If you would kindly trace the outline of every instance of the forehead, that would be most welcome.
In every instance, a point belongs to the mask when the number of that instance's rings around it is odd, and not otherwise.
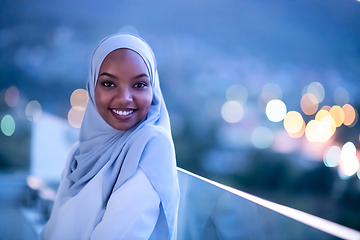
[[[146,64],[142,56],[133,50],[126,48],[120,48],[112,51],[103,59],[102,64],[104,64],[104,62],[121,62],[119,61],[128,62],[141,62],[145,64],[146,66]]]
[[[147,73],[149,73],[149,71],[148,67],[146,63],[140,54],[130,49],[126,48],[120,48],[112,51],[105,57],[101,64],[99,73],[107,69],[112,68],[128,70],[143,71]]]

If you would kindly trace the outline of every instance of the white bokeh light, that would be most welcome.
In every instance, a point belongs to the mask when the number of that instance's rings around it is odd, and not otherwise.
[[[340,158],[341,149],[337,146],[331,146],[325,151],[323,159],[324,163],[327,167],[334,167],[338,166]]]
[[[355,156],[349,156],[345,159],[341,159],[341,169],[343,173],[344,174],[348,176],[352,176],[353,175],[358,171],[359,167],[359,161],[357,157]]]
[[[28,103],[25,109],[25,113],[29,121],[35,122],[40,118],[42,114],[42,110],[41,106],[39,102],[35,100],[33,100]]]
[[[278,99],[274,99],[274,100],[269,101],[266,107],[266,114],[269,120],[273,122],[277,122],[281,121],[285,118],[287,111],[287,110],[286,106],[284,102]]]
[[[246,89],[246,88],[239,84],[234,84],[227,89],[226,93],[226,97],[227,101],[237,101],[240,103],[244,103],[246,102],[248,97],[248,93]]]
[[[266,103],[273,99],[281,99],[282,97],[282,90],[278,84],[274,83],[269,83],[265,85],[264,85],[262,89],[261,97],[264,101]]]
[[[307,93],[311,93],[315,95],[319,103],[321,103],[323,100],[325,96],[325,92],[324,88],[321,83],[317,82],[311,82],[307,88]]]
[[[252,141],[255,147],[262,149],[268,148],[272,144],[274,139],[274,135],[272,131],[269,128],[265,127],[259,127],[255,129],[252,135]]]
[[[240,103],[236,101],[228,101],[222,106],[221,111],[221,115],[222,117],[226,122],[233,123],[239,122],[243,117],[244,113],[244,109],[241,103]]]
[[[341,159],[339,164],[340,164],[341,171],[344,175],[349,176],[351,176],[357,172],[359,168],[359,161],[356,155],[356,149],[355,145],[351,142],[350,141],[346,143],[345,143],[342,148],[341,151]]]
[[[342,148],[341,151],[341,157],[342,159],[346,159],[348,157],[355,156],[356,154],[356,149],[355,145],[351,142],[350,141],[346,143],[345,143]]]

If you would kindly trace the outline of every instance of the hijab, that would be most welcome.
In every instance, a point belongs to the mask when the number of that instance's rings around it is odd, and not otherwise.
[[[102,40],[93,53],[87,87],[89,99],[81,127],[78,146],[71,158],[67,176],[70,182],[68,192],[69,196],[74,196],[105,166],[103,178],[102,195],[105,206],[111,194],[119,188],[128,179],[133,176],[139,166],[142,169],[150,181],[160,198],[162,207],[167,221],[170,239],[176,235],[177,212],[179,199],[179,189],[176,169],[175,154],[170,128],[169,117],[160,88],[155,57],[150,47],[144,40],[137,36],[129,34],[115,34]],[[151,86],[153,90],[153,97],[147,118],[126,131],[119,131],[108,125],[98,113],[95,102],[95,88],[101,64],[109,53],[120,48],[126,48],[134,51],[140,55],[146,64],[149,74]]]

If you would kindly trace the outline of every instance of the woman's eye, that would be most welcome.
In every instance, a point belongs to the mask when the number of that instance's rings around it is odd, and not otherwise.
[[[114,84],[110,82],[103,82],[102,85],[106,87],[110,87],[114,86]]]
[[[136,83],[134,87],[137,88],[143,88],[147,86],[147,84],[143,82],[139,82],[141,83]]]

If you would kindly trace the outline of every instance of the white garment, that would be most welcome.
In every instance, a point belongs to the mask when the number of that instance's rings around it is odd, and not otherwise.
[[[92,239],[96,240],[125,239],[149,239],[155,227],[162,228],[160,220],[156,226],[160,213],[160,199],[150,182],[139,166],[134,176],[127,180],[124,184],[111,195],[107,204],[104,209],[101,195],[103,174],[104,168],[74,197],[68,197],[67,190],[69,182],[65,177],[59,187],[57,197],[54,208],[56,211],[52,212],[51,217],[42,233],[41,239],[64,240],[75,240]]]

